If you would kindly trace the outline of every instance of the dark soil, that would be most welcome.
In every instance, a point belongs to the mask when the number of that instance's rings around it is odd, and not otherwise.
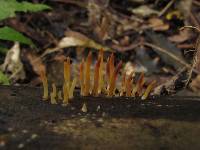
[[[67,107],[63,107],[59,104],[55,106],[41,100],[42,94],[42,89],[38,88],[22,87],[9,87],[1,86],[0,101],[0,149],[47,149],[49,150],[58,149],[129,149],[200,149],[199,139],[200,137],[200,102],[198,97],[157,97],[143,101],[138,99],[124,98],[112,98],[76,97]],[[87,106],[87,112],[85,113],[80,110],[84,102]]]

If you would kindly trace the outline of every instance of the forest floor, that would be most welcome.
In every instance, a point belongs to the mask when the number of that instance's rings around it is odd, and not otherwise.
[[[9,18],[0,22],[0,26],[8,26],[22,33],[33,41],[36,47],[0,40],[0,44],[10,50],[6,53],[0,53],[1,72],[9,78],[9,86],[0,85],[0,149],[40,149],[44,150],[65,149],[133,149],[141,150],[145,149],[176,150],[200,149],[200,100],[199,96],[200,84],[200,38],[199,34],[200,24],[200,2],[196,0],[99,0],[89,0],[85,1],[79,0],[30,0],[30,2],[47,4],[53,9],[35,13],[17,13],[16,17]],[[116,97],[109,98],[104,96],[96,97],[91,96],[81,97],[76,93],[80,93],[80,86],[76,85],[75,97],[66,108],[60,105],[53,105],[46,101],[42,100],[41,76],[41,70],[46,72],[50,84],[55,83],[57,87],[62,87],[63,81],[63,63],[69,56],[71,61],[72,78],[79,76],[80,71],[78,67],[82,60],[92,51],[92,59],[91,67],[93,71],[100,49],[104,50],[105,61],[114,52],[116,65],[122,59],[124,68],[119,72],[120,80],[123,74],[133,75],[133,83],[136,84],[140,74],[144,73],[145,83],[145,89],[151,81],[156,80],[155,89],[161,89],[153,93],[158,96],[152,96],[145,101],[138,98]],[[115,86],[120,87],[121,83],[118,79]],[[4,82],[2,78],[0,73],[0,83]],[[190,26],[190,29],[186,28],[179,29],[185,26]],[[173,96],[162,96],[164,95],[175,95]]]

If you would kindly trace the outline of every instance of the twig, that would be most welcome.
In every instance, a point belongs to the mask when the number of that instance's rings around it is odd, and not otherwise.
[[[200,33],[200,29],[198,27],[190,26],[184,26],[179,29],[180,30],[184,30],[186,28],[194,29]]]
[[[181,64],[185,66],[189,69],[193,68],[192,67],[190,64],[186,63],[173,54],[162,48],[157,46],[157,45],[152,44],[147,42],[144,42],[143,45],[149,47],[150,47],[159,51],[163,53],[164,53],[172,58]],[[199,73],[200,73],[198,70],[194,69],[193,70],[194,72]]]
[[[165,9],[161,9],[163,10],[157,15],[160,17],[165,14],[166,11],[172,6],[175,1],[176,0],[172,0],[163,8]]]

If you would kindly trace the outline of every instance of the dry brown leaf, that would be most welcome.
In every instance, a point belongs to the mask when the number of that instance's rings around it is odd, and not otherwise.
[[[179,32],[180,33],[169,37],[168,39],[173,42],[180,43],[187,41],[190,37],[189,31],[187,30],[182,30]]]
[[[30,63],[32,67],[34,72],[38,75],[41,75],[39,74],[43,71],[46,72],[46,70],[45,66],[40,57],[35,55],[35,54],[28,52],[26,55],[26,56]]]
[[[200,75],[199,75],[193,80],[192,81],[190,84],[190,88],[192,89],[192,91],[196,92],[200,90]]]
[[[113,51],[110,48],[97,43],[93,40],[82,34],[78,32],[73,31],[69,31],[65,33],[66,36],[59,41],[58,45],[54,48],[50,48],[45,50],[45,52],[40,56],[43,57],[51,53],[59,51],[63,49],[63,48],[74,47],[86,47],[93,48],[98,50],[101,49],[109,51]]]
[[[104,41],[108,39],[112,39],[112,37],[116,34],[115,29],[116,25],[116,21],[114,21],[113,15],[109,12],[107,6],[108,8],[109,0],[101,0],[103,1],[97,0],[89,0],[87,8],[88,9],[88,13],[89,23],[93,30],[93,35],[100,41]]]
[[[151,18],[147,21],[149,22],[149,26],[155,31],[165,31],[169,29],[169,24],[162,22],[164,21],[158,18]]]

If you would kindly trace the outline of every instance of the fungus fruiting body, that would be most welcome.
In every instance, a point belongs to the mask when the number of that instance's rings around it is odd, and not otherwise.
[[[141,98],[142,99],[146,99],[155,85],[156,83],[156,81],[154,79],[148,86],[146,90]]]
[[[112,65],[111,64],[109,71],[110,69],[110,72],[109,76],[110,74],[108,89],[108,96],[114,96],[115,92],[114,94],[116,85],[116,79],[119,72],[122,66],[122,61],[120,61],[117,66],[116,68]]]
[[[134,72],[132,72],[127,76],[125,71],[124,73],[122,68],[123,64],[121,60],[116,66],[113,52],[109,58],[108,58],[106,63],[104,61],[103,54],[103,50],[100,50],[97,60],[94,66],[93,73],[91,68],[92,62],[92,53],[90,52],[85,60],[82,60],[79,66],[79,74],[73,79],[71,75],[72,70],[69,56],[64,63],[64,74],[63,89],[57,93],[56,85],[53,82],[52,87],[52,91],[50,95],[52,105],[53,104],[57,104],[57,100],[61,100],[63,105],[67,105],[74,96],[74,91],[78,81],[80,88],[80,96],[95,96],[104,95],[110,97],[118,96],[135,97],[141,97],[142,100],[147,99],[154,87],[155,87],[156,81],[152,81],[149,85],[148,83],[146,90],[144,87],[145,83],[144,73],[141,73],[138,79],[135,82],[135,76],[133,79]],[[48,81],[44,70],[41,74],[41,79],[43,84],[44,92],[43,99],[48,100]],[[123,72],[121,76],[121,88],[117,88],[116,83],[117,79],[121,72]],[[107,67],[104,67],[105,63]],[[91,79],[93,79],[93,84],[91,80]],[[105,72],[104,68],[106,68]],[[118,91],[118,93],[115,92]]]
[[[85,103],[83,103],[83,105],[81,109],[82,112],[85,113],[87,112],[87,107]]]
[[[77,78],[74,78],[70,87],[69,92],[69,99],[71,99],[75,96],[73,95],[75,87],[77,82]]]
[[[85,89],[84,87],[84,96],[88,96],[90,92],[90,68],[92,60],[92,53],[90,52],[87,57],[85,64],[84,68],[85,66],[85,72],[84,85]]]
[[[51,104],[57,104],[56,98],[57,96],[57,91],[55,83],[53,83],[52,86],[52,91],[50,95],[51,100]]]
[[[99,84],[98,89],[98,94],[101,94],[102,90],[104,86],[103,75],[103,64],[104,66],[103,57],[103,49],[101,49],[98,56],[98,59],[100,59],[99,72],[99,79],[98,86]]]
[[[43,70],[41,70],[40,75],[43,86],[44,93],[43,91],[44,94],[43,95],[43,100],[47,100],[48,98],[48,82],[45,71]]]
[[[95,96],[99,95],[98,94],[99,81],[99,77],[100,63],[101,62],[100,58],[99,58],[96,63],[94,73],[93,87],[92,94]]]
[[[64,81],[63,86],[63,104],[66,105],[68,104],[69,100],[69,89],[66,83]]]
[[[80,90],[81,88],[80,95],[83,96],[84,94],[84,69],[83,71],[84,67],[83,69],[84,65],[84,61],[83,59],[80,65],[79,70],[80,71],[79,74]]]
[[[74,95],[73,95],[75,87],[77,82],[77,78],[74,78],[71,83],[71,68],[70,59],[68,56],[67,61],[64,62],[64,76],[63,91],[63,105],[67,105],[68,104],[70,99],[72,99]]]

